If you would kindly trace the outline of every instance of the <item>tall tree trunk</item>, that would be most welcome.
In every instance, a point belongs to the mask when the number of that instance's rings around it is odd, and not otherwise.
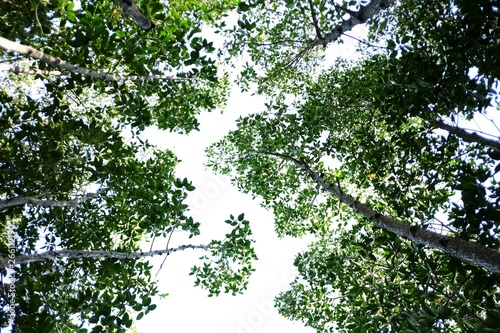
[[[365,204],[360,202],[348,194],[344,193],[338,185],[327,182],[321,174],[312,170],[306,162],[299,160],[287,155],[270,152],[263,152],[263,154],[272,155],[292,162],[303,171],[317,184],[326,192],[330,193],[336,196],[340,202],[347,205],[354,211],[362,215],[377,226],[397,235],[404,237],[418,244],[422,244],[444,252],[451,256],[480,266],[494,273],[500,273],[500,253],[498,250],[482,246],[476,243],[472,243],[459,238],[443,235],[415,226],[411,226],[391,217],[378,213]]]

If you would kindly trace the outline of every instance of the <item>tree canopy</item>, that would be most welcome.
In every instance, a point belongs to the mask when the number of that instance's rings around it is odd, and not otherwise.
[[[155,1],[143,1],[138,5],[130,1],[8,1],[2,1],[0,12],[1,83],[0,100],[0,208],[2,236],[2,276],[7,276],[7,267],[14,270],[13,280],[2,288],[2,325],[11,324],[14,332],[123,332],[156,307],[151,298],[160,293],[146,257],[193,248],[205,251],[201,263],[193,263],[194,283],[208,289],[210,295],[225,292],[238,293],[245,289],[255,255],[251,246],[251,230],[243,214],[227,219],[227,233],[207,244],[192,244],[170,249],[168,240],[175,230],[184,230],[191,238],[200,234],[200,223],[189,216],[186,196],[195,188],[189,180],[176,177],[174,168],[179,161],[171,151],[159,149],[142,140],[139,135],[144,128],[154,125],[165,130],[187,133],[198,128],[196,117],[201,111],[212,111],[223,107],[228,92],[227,76],[216,67],[212,43],[200,34],[204,22],[212,22],[232,5],[231,1],[203,3],[183,1],[171,2],[168,7]],[[155,32],[136,26],[138,16],[153,21]],[[151,244],[148,252],[143,249],[145,240]]]
[[[203,263],[192,268],[196,283],[211,293],[244,291],[255,257],[249,224],[242,213],[225,221],[232,230],[209,243],[168,248],[172,231],[183,230],[196,240],[200,224],[189,215],[185,199],[195,186],[175,175],[176,156],[169,150],[160,150],[141,139],[140,133],[149,126],[186,134],[198,129],[197,114],[222,108],[229,94],[231,65],[239,87],[267,97],[266,109],[238,119],[237,128],[207,149],[208,166],[218,173],[229,175],[240,190],[251,194],[274,213],[278,236],[316,235],[316,241],[295,259],[299,274],[289,289],[277,295],[276,306],[282,315],[323,332],[497,332],[499,327],[500,227],[500,144],[497,124],[500,39],[498,0],[261,1],[210,0],[200,1],[35,1],[0,0],[0,81],[0,204],[3,276],[14,251],[15,296],[4,287],[2,323],[9,323],[9,304],[16,303],[14,331],[123,332],[155,307],[151,298],[159,293],[146,256],[190,249],[204,249]],[[359,41],[357,59],[332,56],[332,51],[347,38]],[[209,29],[225,42],[220,49],[215,47]],[[140,247],[145,239],[153,243],[148,251]],[[152,249],[156,239],[162,239],[161,249]],[[477,122],[480,128],[471,130],[468,124]]]
[[[240,7],[239,29],[229,45],[246,45],[230,51],[249,55],[251,59],[239,78],[245,89],[253,86],[270,97],[267,110],[238,119],[238,128],[208,149],[209,165],[217,172],[230,175],[240,189],[262,199],[263,206],[274,211],[277,234],[296,236],[313,232],[319,239],[295,259],[299,274],[289,290],[277,296],[276,305],[282,314],[324,332],[351,331],[375,332],[496,331],[500,320],[498,308],[499,239],[500,225],[499,148],[497,99],[498,95],[499,7],[496,1],[416,1],[382,1],[359,2],[291,1],[257,2]],[[334,41],[351,36],[345,32],[365,22],[369,33],[360,39],[358,60],[329,59],[332,66],[325,68],[325,56]],[[481,127],[493,126],[493,133],[467,130],[468,122],[481,121]]]

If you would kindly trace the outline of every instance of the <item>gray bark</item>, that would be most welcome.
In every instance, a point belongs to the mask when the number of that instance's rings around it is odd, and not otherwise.
[[[125,14],[127,14],[142,30],[148,31],[155,27],[149,18],[142,13],[140,9],[133,0],[115,0],[120,6]]]
[[[102,258],[125,259],[136,259],[158,255],[169,255],[174,252],[181,251],[188,249],[213,249],[217,247],[206,245],[190,245],[183,245],[175,248],[142,252],[127,252],[105,251],[66,250],[48,251],[47,252],[16,256],[13,263],[15,265],[65,258]],[[13,260],[6,257],[0,257],[0,267],[9,267],[9,260]]]
[[[330,32],[325,35],[324,38],[316,38],[313,42],[311,47],[314,47],[321,45],[325,46],[330,43],[334,42],[340,38],[344,33],[353,29],[357,25],[362,24],[376,15],[383,10],[387,8],[394,3],[394,0],[373,0],[365,6],[363,6],[357,11],[346,11],[350,16],[350,18],[344,21],[336,27]]]
[[[336,196],[340,202],[347,205],[354,211],[374,223],[374,225],[419,244],[425,245],[448,254],[453,257],[478,265],[494,273],[500,273],[500,252],[496,249],[485,247],[476,243],[472,243],[459,238],[443,235],[415,226],[411,226],[391,217],[378,213],[365,204],[360,202],[353,197],[343,192],[338,185],[327,182],[321,174],[312,170],[307,163],[283,154],[268,152],[264,152],[264,154],[276,156],[283,159],[289,160],[302,170],[317,184],[326,192],[330,193]]]
[[[52,56],[29,46],[19,44],[4,38],[0,36],[0,48],[6,51],[15,52],[25,56],[33,58],[49,64],[56,67],[61,68],[73,73],[92,77],[109,81],[116,81],[147,80],[179,80],[179,78],[168,76],[159,75],[139,76],[133,76],[112,74],[100,72],[94,70],[81,67],[67,62],[57,57]],[[24,70],[14,68],[7,70],[20,73]],[[28,69],[28,74],[39,74],[36,69],[31,73]]]
[[[9,207],[23,205],[30,205],[46,207],[74,207],[78,205],[78,204],[96,196],[97,195],[88,195],[83,197],[72,200],[56,200],[40,199],[32,197],[18,197],[8,200],[0,200],[0,209],[3,209]]]
[[[479,135],[475,132],[471,133],[459,127],[449,125],[440,120],[429,120],[430,124],[436,127],[447,131],[452,134],[456,135],[466,142],[474,143],[478,143],[484,146],[487,146],[500,152],[500,141],[492,140]]]
[[[287,63],[287,67],[296,63],[306,54],[317,46],[322,46],[326,48],[327,45],[336,41],[345,33],[353,29],[357,25],[365,23],[367,20],[372,18],[383,10],[389,7],[396,1],[392,0],[373,0],[365,6],[363,6],[357,11],[343,10],[350,15],[350,18],[337,25],[331,32],[327,33],[324,37],[320,35],[313,40],[307,43],[307,45],[301,50]]]

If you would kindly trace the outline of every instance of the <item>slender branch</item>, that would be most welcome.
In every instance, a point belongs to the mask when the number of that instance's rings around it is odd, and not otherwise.
[[[323,39],[323,37],[321,33],[321,29],[319,27],[318,20],[316,14],[314,10],[314,6],[312,0],[308,0],[311,13],[312,21],[313,27],[314,25],[316,35],[318,39]]]
[[[377,48],[388,49],[387,47],[376,45],[370,43],[363,40],[350,35],[346,33],[342,34],[347,37],[357,41],[357,42],[361,43],[370,47]]]
[[[241,42],[242,45],[261,46],[266,46],[264,47],[270,46],[274,46],[278,44],[286,44],[293,45],[294,43],[303,44],[307,42],[306,40],[297,40],[289,39],[287,40],[280,40],[269,42],[250,42],[252,41],[246,42]]]
[[[344,192],[335,184],[326,181],[322,175],[312,170],[306,162],[300,160],[284,154],[269,152],[259,152],[262,154],[270,155],[289,160],[302,170],[326,192],[330,193],[337,197],[341,203],[348,205],[355,212],[362,215],[376,226],[382,228],[399,236],[404,237],[418,244],[422,244],[441,251],[459,259],[473,263],[482,267],[494,273],[500,273],[500,251],[480,245],[476,243],[472,243],[459,238],[447,236],[433,232],[417,226],[411,226],[391,217],[378,213],[365,204],[360,202],[353,197]]]
[[[81,67],[67,62],[57,57],[52,56],[29,46],[19,44],[4,38],[0,36],[0,48],[6,51],[15,52],[25,56],[40,60],[53,66],[61,68],[73,73],[92,77],[109,81],[117,81],[144,80],[179,80],[182,78],[160,75],[139,76],[127,75],[120,75],[116,74],[99,72],[95,70]],[[5,67],[2,66],[1,70],[8,70],[17,73],[25,73],[25,70],[20,69]],[[38,69],[28,70],[27,74],[39,74]],[[58,72],[54,72],[55,75],[59,75]],[[43,72],[41,74],[48,74]]]
[[[191,244],[187,245],[183,245],[175,248],[160,250],[156,250],[144,252],[128,252],[106,251],[102,250],[96,251],[74,250],[60,250],[17,256],[13,259],[4,256],[0,257],[0,267],[7,267],[9,264],[9,260],[14,260],[14,265],[58,259],[67,258],[100,258],[125,259],[136,259],[158,255],[169,255],[174,252],[181,251],[188,249],[215,249],[220,247],[208,245],[194,245]]]
[[[446,124],[441,120],[429,120],[430,124],[441,129],[448,131],[448,132],[456,135],[466,142],[477,143],[482,145],[487,146],[500,152],[500,141],[497,141],[483,137],[474,132],[470,133],[463,129],[462,128]]]
[[[133,0],[116,0],[122,9],[124,13],[131,17],[131,18],[142,30],[148,31],[155,27],[149,18],[142,13],[140,9]]]

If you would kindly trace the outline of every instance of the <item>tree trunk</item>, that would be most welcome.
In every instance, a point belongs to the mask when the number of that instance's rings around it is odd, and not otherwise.
[[[408,239],[418,244],[422,244],[444,252],[451,256],[480,266],[494,273],[500,273],[500,253],[498,250],[482,246],[476,243],[472,243],[459,238],[443,235],[415,226],[408,225],[398,220],[379,213],[342,191],[339,186],[328,182],[319,173],[312,170],[307,163],[283,154],[268,152],[264,152],[264,154],[276,156],[280,158],[289,160],[302,170],[317,184],[325,191],[335,195],[341,203],[348,205],[354,211],[362,215],[377,226],[397,235]]]
[[[317,32],[321,30],[319,26],[315,26],[317,37],[313,40],[307,43],[307,45],[288,61],[286,67],[289,67],[297,62],[306,54],[315,47],[320,46],[326,47],[327,45],[336,41],[345,33],[353,29],[357,25],[365,23],[369,19],[373,17],[382,10],[387,8],[394,3],[394,0],[373,0],[365,6],[363,6],[357,11],[343,10],[350,15],[350,18],[337,25],[332,31],[323,36]],[[337,8],[341,8],[339,5]]]
[[[366,5],[367,6],[363,6],[357,11],[346,11],[350,16],[350,18],[344,21],[335,28],[331,32],[327,33],[323,39],[317,38],[313,41],[312,47],[320,45],[326,46],[328,44],[334,42],[340,38],[344,33],[353,29],[356,25],[365,23],[367,20],[372,18],[376,15],[381,11],[389,7],[395,0],[373,0]]]

